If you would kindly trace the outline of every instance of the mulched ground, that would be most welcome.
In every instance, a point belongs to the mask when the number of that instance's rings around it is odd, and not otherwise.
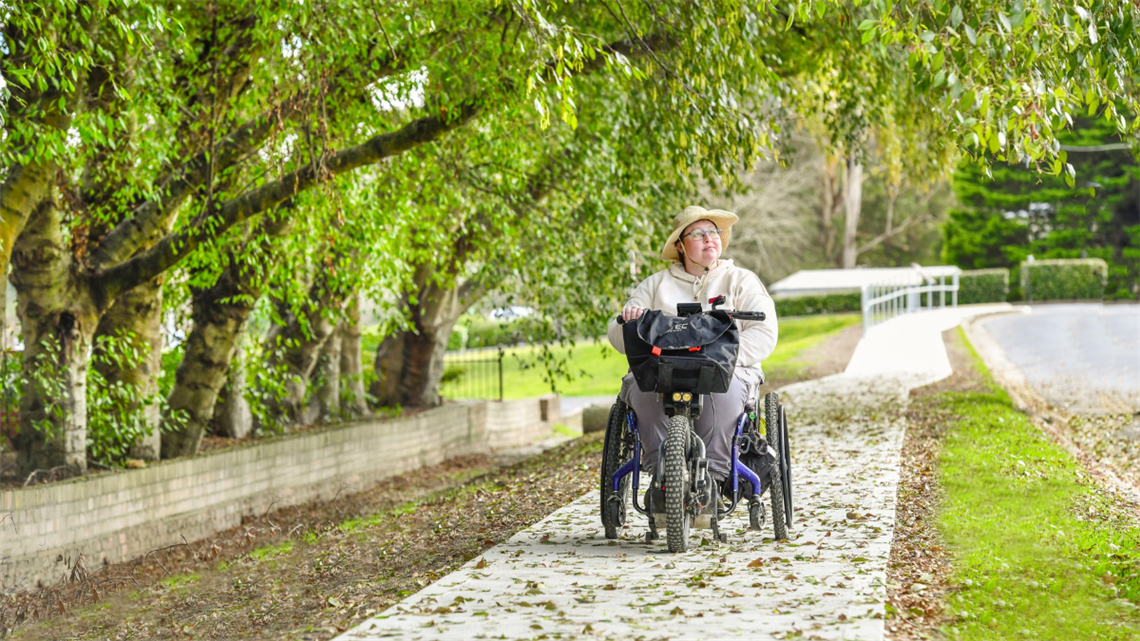
[[[897,641],[944,638],[938,628],[947,621],[944,611],[945,598],[949,592],[950,559],[942,544],[936,526],[936,513],[943,492],[938,481],[937,466],[941,440],[954,418],[936,409],[931,397],[944,392],[987,391],[983,381],[971,363],[969,354],[955,329],[944,333],[943,338],[954,373],[948,378],[931,385],[913,390],[906,416],[907,429],[901,456],[894,539],[888,567],[888,637]]]
[[[328,639],[448,573],[520,529],[539,520],[596,485],[602,435],[594,433],[543,454],[503,468],[489,457],[466,457],[390,479],[369,490],[329,502],[279,509],[219,535],[215,540],[163,550],[131,563],[112,566],[87,575],[82,567],[73,582],[10,598],[0,606],[0,638],[8,627],[15,639]]]

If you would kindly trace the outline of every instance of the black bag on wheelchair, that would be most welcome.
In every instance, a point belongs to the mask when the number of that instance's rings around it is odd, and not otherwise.
[[[735,367],[739,343],[737,326],[723,310],[687,316],[673,316],[658,310],[651,310],[644,313],[638,321],[624,323],[623,330],[627,359],[640,391],[661,393],[688,392],[696,394],[725,393],[731,383]]]

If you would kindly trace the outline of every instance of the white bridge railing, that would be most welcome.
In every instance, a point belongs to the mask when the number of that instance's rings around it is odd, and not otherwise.
[[[949,307],[956,307],[959,287],[959,269],[955,267],[924,270],[916,268],[915,274],[893,280],[863,285],[861,294],[864,331],[876,325],[901,315],[947,307],[947,298],[949,293]]]

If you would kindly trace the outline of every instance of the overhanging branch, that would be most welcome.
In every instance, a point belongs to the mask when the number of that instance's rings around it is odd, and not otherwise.
[[[232,227],[316,185],[339,175],[402,153],[417,146],[432,142],[448,132],[463,126],[482,111],[482,97],[477,96],[459,105],[450,112],[420,118],[395,131],[377,135],[365,142],[327,155],[318,163],[302,167],[274,181],[213,206],[176,232],[168,234],[152,247],[116,265],[94,270],[92,281],[99,301],[106,303],[121,293],[153,278],[175,265],[201,245]],[[660,43],[664,49],[673,45],[662,36],[650,34],[635,43],[625,39],[601,48],[609,55],[618,54],[633,58],[648,54],[647,43]],[[588,73],[604,67],[609,56],[596,56],[583,63],[579,73]],[[547,73],[555,74],[556,65],[546,63]]]
[[[202,150],[156,183],[157,196],[140,204],[101,240],[88,259],[89,267],[96,272],[102,271],[132,255],[165,227],[170,218],[192,193],[209,179],[211,172],[216,175],[243,161],[258,150],[272,136],[281,130],[284,124],[295,120],[303,115],[306,102],[305,94],[297,93],[239,125],[213,148],[213,163],[210,149]],[[333,90],[341,94],[363,88],[346,83],[352,76],[351,69],[373,69],[367,82],[374,82],[401,72],[408,68],[409,54],[405,51],[381,50],[377,43],[362,60],[355,60],[333,73],[331,78]],[[437,31],[423,36],[432,43],[430,50],[438,46],[446,32]]]

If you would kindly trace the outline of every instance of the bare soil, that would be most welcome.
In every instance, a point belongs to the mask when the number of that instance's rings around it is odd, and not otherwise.
[[[947,621],[944,607],[946,596],[952,589],[948,581],[951,560],[942,543],[936,525],[936,513],[942,497],[937,465],[942,439],[954,418],[935,409],[935,404],[924,401],[944,392],[987,391],[984,381],[971,362],[971,356],[959,336],[956,328],[943,333],[943,338],[953,371],[949,378],[911,391],[911,402],[906,414],[907,426],[901,457],[894,538],[887,570],[889,615],[887,623],[887,637],[896,641],[912,641],[943,638],[938,628]]]
[[[586,436],[521,462],[501,467],[489,456],[466,457],[390,479],[360,493],[342,495],[329,502],[283,507],[205,541],[157,551],[135,561],[90,572],[79,562],[73,581],[19,595],[6,595],[0,606],[0,635],[21,639],[328,639],[395,603],[581,495],[597,483],[602,434]]]
[[[813,379],[843,372],[846,368],[863,334],[863,328],[860,324],[846,327],[818,344],[805,350],[798,355],[798,360],[807,364],[805,371],[805,379]]]

